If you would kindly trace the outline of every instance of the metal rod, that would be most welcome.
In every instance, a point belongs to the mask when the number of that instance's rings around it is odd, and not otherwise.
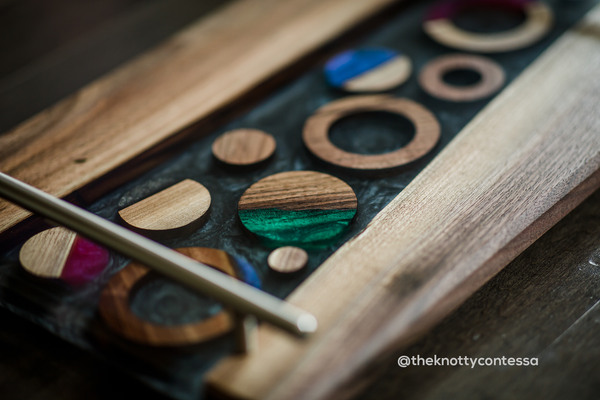
[[[98,216],[93,214],[0,172],[0,196],[22,207],[56,222],[94,241],[152,268],[166,276],[199,292],[213,297],[241,313],[249,314],[299,336],[316,331],[317,326],[316,318],[311,314],[214,269],[189,258],[167,247],[146,238]]]

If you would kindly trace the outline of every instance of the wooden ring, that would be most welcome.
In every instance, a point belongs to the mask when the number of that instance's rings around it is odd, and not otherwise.
[[[372,172],[392,170],[410,163],[422,157],[434,148],[440,137],[440,125],[435,116],[423,106],[411,100],[384,95],[374,95],[372,96],[356,96],[344,98],[327,104],[321,108],[306,121],[303,132],[303,139],[306,146],[312,154],[324,161],[333,165],[357,171],[368,171]],[[397,150],[385,154],[365,155],[347,152],[335,146],[329,139],[329,130],[333,123],[344,117],[353,114],[374,111],[382,111],[402,115],[411,121],[415,128],[415,136],[407,145]]]
[[[457,102],[463,102],[479,100],[490,96],[498,91],[503,85],[505,81],[505,75],[501,66],[494,61],[486,57],[463,54],[452,54],[439,57],[429,62],[422,70],[419,76],[419,83],[423,90],[432,96],[439,99]],[[443,78],[446,73],[455,70],[464,69],[476,71],[481,75],[481,79],[477,82],[471,85],[465,86],[458,86],[447,84]]]
[[[173,326],[159,325],[142,319],[132,312],[129,303],[129,297],[138,282],[149,273],[150,269],[137,262],[132,262],[112,277],[107,286],[103,289],[99,304],[99,313],[110,329],[128,339],[140,343],[152,346],[182,346],[200,343],[222,335],[232,330],[234,326],[234,320],[229,311],[222,311],[208,318],[196,323]],[[231,276],[238,278],[233,259],[224,251],[215,249],[190,247],[175,249],[180,253],[217,269]]]
[[[485,53],[493,53],[511,51],[527,47],[542,39],[551,29],[553,22],[553,13],[549,6],[542,1],[530,0],[455,0],[440,4],[432,8],[423,25],[424,31],[434,40],[443,45],[460,50]],[[492,33],[478,33],[466,31],[456,26],[452,20],[461,11],[482,5],[487,6],[495,6],[516,9],[524,12],[526,17],[525,21],[517,27],[502,32]]]

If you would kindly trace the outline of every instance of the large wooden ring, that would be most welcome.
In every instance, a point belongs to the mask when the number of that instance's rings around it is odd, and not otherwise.
[[[368,171],[372,172],[392,170],[410,163],[422,157],[434,148],[440,137],[440,126],[435,116],[427,109],[421,105],[408,99],[396,98],[386,95],[374,95],[372,96],[356,96],[344,98],[330,103],[322,107],[306,121],[303,133],[303,139],[306,146],[315,156],[328,163],[344,168],[359,171]],[[374,111],[383,111],[402,115],[411,121],[415,128],[415,136],[407,145],[397,150],[385,154],[365,155],[347,152],[335,146],[329,139],[329,130],[333,123],[344,117],[353,114]]]
[[[439,57],[429,62],[422,70],[419,76],[419,84],[427,93],[434,97],[444,100],[459,102],[474,101],[488,97],[497,92],[503,85],[505,81],[505,75],[501,66],[494,61],[486,57],[463,54],[451,54]],[[482,78],[479,81],[471,85],[465,86],[458,86],[447,84],[443,78],[446,73],[452,71],[461,69],[472,70],[478,72]]]
[[[484,53],[493,53],[511,51],[527,47],[543,38],[551,29],[553,22],[553,13],[549,6],[543,2],[534,0],[453,0],[433,7],[423,24],[424,31],[433,39],[443,45],[460,50]],[[456,26],[452,20],[459,12],[477,6],[495,6],[521,10],[525,13],[526,18],[523,23],[512,29],[495,33],[477,33],[464,30]]]
[[[197,323],[174,326],[161,325],[143,320],[133,313],[129,305],[129,298],[137,283],[149,273],[150,269],[137,262],[132,262],[114,276],[112,278],[102,292],[99,304],[99,312],[101,316],[111,330],[128,339],[136,342],[152,346],[182,346],[200,343],[222,335],[232,330],[234,326],[234,321],[230,312],[223,311]],[[191,247],[175,249],[176,251],[221,271],[231,276],[238,278],[232,259],[227,253],[221,250],[206,248]]]

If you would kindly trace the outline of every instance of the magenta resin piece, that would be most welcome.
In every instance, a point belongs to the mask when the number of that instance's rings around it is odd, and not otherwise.
[[[75,285],[80,285],[88,282],[94,279],[102,273],[106,267],[109,261],[109,254],[107,250],[92,242],[77,235],[73,244],[60,278],[66,282]]]

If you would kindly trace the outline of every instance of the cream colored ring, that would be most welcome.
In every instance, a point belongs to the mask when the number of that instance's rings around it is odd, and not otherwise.
[[[551,8],[542,1],[532,1],[523,3],[522,9],[526,16],[526,20],[519,26],[503,32],[485,34],[466,31],[456,26],[453,22],[450,13],[444,15],[433,10],[433,15],[426,19],[423,25],[424,31],[434,40],[443,45],[460,50],[484,53],[493,53],[511,51],[527,47],[542,39],[550,30],[553,24],[554,17]],[[461,2],[456,2],[459,6]]]
[[[418,79],[420,85],[425,92],[436,98],[456,102],[463,102],[479,100],[490,96],[497,92],[503,85],[505,81],[505,75],[501,66],[494,61],[486,57],[463,54],[451,54],[436,58],[428,63],[422,70]],[[443,76],[448,72],[459,69],[464,69],[476,71],[481,75],[481,80],[472,85],[464,86],[456,86],[448,84],[443,80]]]
[[[326,162],[337,166],[354,170],[367,171],[381,171],[393,169],[410,163],[426,155],[437,143],[440,137],[440,126],[435,116],[427,109],[421,105],[408,99],[396,98],[386,95],[375,95],[371,96],[353,96],[332,102],[322,107],[306,121],[303,132],[303,139],[306,146],[315,156]],[[333,123],[342,118],[352,114],[372,111],[384,111],[402,115],[411,121],[415,127],[415,136],[407,145],[395,151],[383,154],[371,155],[365,155],[347,152],[333,145],[329,138],[329,130]]]

